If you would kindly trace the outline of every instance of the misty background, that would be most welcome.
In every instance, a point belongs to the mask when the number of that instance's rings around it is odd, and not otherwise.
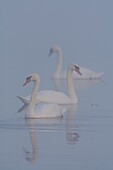
[[[22,85],[26,76],[34,72],[38,72],[41,78],[41,82],[40,89],[53,89],[53,85],[50,82],[52,76],[54,72],[57,60],[57,56],[55,55],[48,59],[49,50],[54,44],[58,44],[62,48],[63,56],[63,68],[67,68],[68,64],[72,63],[76,63],[80,65],[94,70],[100,72],[105,72],[104,80],[105,84],[109,82],[109,93],[111,94],[113,83],[113,77],[112,75],[113,69],[113,1],[111,0],[72,0],[68,1],[62,0],[18,0],[1,0],[0,3],[0,33],[1,37],[0,44],[0,56],[1,60],[0,65],[0,73],[1,87],[0,89],[1,109],[4,102],[7,104],[10,100],[17,108],[18,99],[15,97],[18,95],[25,95],[30,93],[29,85],[27,88],[23,88]]]

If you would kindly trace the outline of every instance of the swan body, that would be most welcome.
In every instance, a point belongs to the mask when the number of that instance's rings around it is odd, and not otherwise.
[[[78,99],[77,96],[75,92],[74,84],[73,83],[72,74],[74,70],[77,72],[78,72],[78,74],[82,75],[80,71],[79,72],[79,67],[75,65],[71,64],[68,69],[67,76],[68,77],[67,80],[67,89],[68,93],[67,95],[61,92],[56,91],[52,90],[47,90],[41,91],[38,93],[38,97],[37,98],[36,103],[43,102],[55,103],[60,104],[73,104],[78,103]],[[25,104],[29,104],[30,98],[30,96],[26,97],[18,96],[19,99]],[[39,84],[38,82],[37,86],[39,86]],[[37,77],[38,79],[40,78],[38,77]],[[39,83],[39,79],[38,81]]]
[[[33,118],[31,119],[38,118],[42,119],[45,118],[49,118],[62,117],[65,110],[60,106],[56,104],[48,103],[39,103],[35,108],[35,109],[31,111],[28,106],[28,109],[25,116],[27,118]]]
[[[39,85],[40,78],[39,78],[38,74],[32,74],[31,76],[26,78],[26,82],[23,84],[24,86],[30,82],[32,81],[34,82],[34,86],[32,94],[30,98],[30,99],[27,110],[25,117],[28,118],[46,118],[61,117],[63,115],[64,111],[63,107],[60,106],[56,104],[48,103],[50,104],[46,103],[40,103],[36,106],[37,97]]]
[[[67,72],[66,70],[62,71],[62,63],[63,57],[61,48],[57,45],[54,45],[50,50],[49,56],[50,56],[54,53],[57,53],[58,57],[57,65],[56,66],[56,70],[53,76],[53,78],[59,78],[64,79],[68,76],[65,75],[67,75],[66,71]],[[81,76],[75,72],[73,72],[73,78],[80,79],[100,79],[104,74],[103,72],[99,73],[87,68],[83,67],[81,67],[79,66],[82,73],[82,76]]]
[[[101,79],[101,78],[105,73],[104,72],[98,73],[90,69],[82,67],[79,66],[80,70],[81,70],[82,76],[81,76],[75,72],[73,72],[73,76],[74,80],[75,78],[79,80],[85,79],[83,80],[88,79],[90,80],[95,79]],[[63,70],[59,76],[58,73],[56,77],[56,73],[54,76],[53,74],[53,79],[60,79],[58,78],[62,79],[66,79],[67,71],[65,70]]]
[[[49,90],[43,90],[45,91],[41,91],[38,93],[38,97],[36,102],[37,104],[41,102],[46,102],[50,103],[53,102],[51,103],[66,104],[71,104],[71,102],[68,96],[61,92]],[[21,96],[16,96],[25,104],[29,104],[30,98],[32,96],[28,95],[27,97]]]

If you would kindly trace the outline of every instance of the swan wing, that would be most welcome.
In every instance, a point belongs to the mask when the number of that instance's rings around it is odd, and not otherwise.
[[[55,103],[60,104],[69,104],[70,102],[70,101],[69,97],[64,94],[64,93],[56,91],[48,90],[43,90],[45,91],[40,91],[38,95],[38,101],[43,102]]]
[[[23,96],[16,96],[25,104],[29,104],[30,99],[31,95],[25,97]]]
[[[37,102],[36,103],[38,104],[40,102],[55,103],[60,104],[70,104],[71,102],[68,96],[67,97],[64,93],[56,91],[48,90],[43,90],[45,91],[41,91],[38,93]],[[30,96],[32,95],[30,95],[26,97],[22,96],[16,96],[25,104],[29,104],[30,100]]]

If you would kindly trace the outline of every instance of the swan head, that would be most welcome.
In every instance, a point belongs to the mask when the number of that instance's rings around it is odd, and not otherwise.
[[[74,64],[70,64],[69,67],[70,70],[75,71],[80,75],[82,76],[82,72],[81,74],[79,66]]]
[[[39,75],[35,73],[33,73],[33,74],[27,77],[24,84],[22,85],[24,86],[32,81],[40,81]]]
[[[55,44],[56,45],[53,45],[49,52],[49,56],[48,54],[49,58],[54,52],[61,52],[61,49],[59,45]]]

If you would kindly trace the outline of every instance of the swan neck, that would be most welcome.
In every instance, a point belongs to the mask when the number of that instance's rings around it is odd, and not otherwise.
[[[57,65],[56,66],[56,70],[54,76],[56,77],[60,77],[61,72],[62,68],[62,53],[61,49],[60,49],[56,51],[58,56]]]
[[[39,83],[36,79],[34,82],[34,86],[30,100],[30,101],[28,109],[29,107],[29,113],[30,115],[29,116],[33,114],[34,112],[37,99],[37,96],[39,87]]]
[[[77,96],[75,90],[74,84],[72,76],[73,71],[69,69],[68,68],[67,77],[67,85],[68,95],[71,100],[73,103],[77,103],[78,101]]]

